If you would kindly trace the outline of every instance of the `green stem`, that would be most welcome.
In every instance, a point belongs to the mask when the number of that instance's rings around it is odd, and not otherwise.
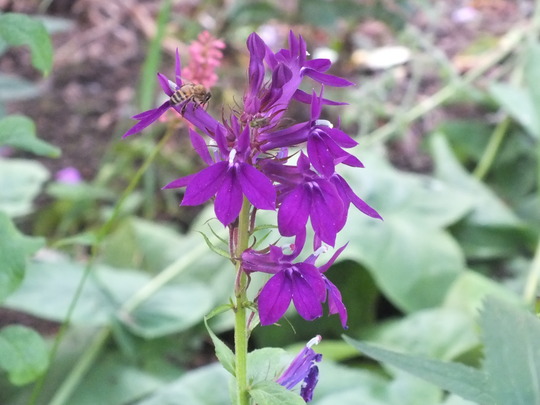
[[[235,309],[235,329],[234,334],[236,359],[235,364],[237,395],[237,405],[249,405],[249,399],[247,375],[247,356],[248,336],[246,320],[247,292],[247,278],[244,273],[238,274],[242,271],[240,259],[236,261],[237,283],[235,287],[236,304]],[[238,259],[247,248],[249,237],[249,220],[250,204],[244,196],[242,209],[240,213],[237,236],[236,255]]]
[[[511,122],[510,118],[506,116],[496,127],[491,136],[488,144],[478,164],[473,173],[473,174],[477,179],[482,180],[486,175],[491,167],[493,163]]]
[[[524,291],[524,298],[526,303],[529,304],[534,305],[535,300],[538,286],[540,278],[540,242],[539,240],[530,270],[528,276]]]

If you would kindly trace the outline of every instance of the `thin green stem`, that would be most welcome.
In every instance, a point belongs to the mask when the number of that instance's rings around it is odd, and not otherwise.
[[[248,336],[246,318],[247,294],[247,278],[245,274],[241,273],[241,263],[238,259],[236,263],[237,279],[237,284],[235,288],[236,303],[235,310],[235,329],[234,333],[236,362],[235,367],[237,394],[237,405],[249,405],[249,399],[247,375],[247,356]],[[244,197],[243,205],[239,218],[236,249],[236,253],[237,259],[247,249],[249,237],[249,214],[251,206],[248,200]]]
[[[53,343],[49,357],[51,365],[56,356],[60,345],[70,324],[72,316],[77,304],[82,291],[91,273],[92,268],[99,251],[99,247],[104,238],[107,236],[120,213],[123,203],[133,191],[140,181],[145,172],[155,159],[160,151],[175,130],[170,126],[161,140],[154,148],[137,171],[124,191],[116,203],[112,214],[98,231],[95,243],[92,246],[89,258],[82,276],[70,305],[63,323]],[[70,375],[62,384],[58,390],[55,398],[59,398],[54,405],[62,405],[67,398],[65,393],[72,392],[80,380],[91,365],[92,361],[83,361]],[[47,370],[36,383],[27,405],[35,405],[38,398],[42,390],[48,374]],[[83,354],[82,359],[94,359],[98,354],[92,355],[87,353],[98,350],[91,346]],[[106,339],[96,339],[96,341],[101,342],[101,346],[105,343]],[[98,337],[105,333],[102,331]]]
[[[480,160],[473,173],[473,174],[477,179],[481,180],[485,177],[492,165],[504,139],[512,120],[508,117],[505,117],[496,127],[491,136],[484,152]]]
[[[535,301],[536,297],[537,290],[540,278],[540,242],[539,240],[530,270],[527,279],[523,295],[526,303],[533,305]]]

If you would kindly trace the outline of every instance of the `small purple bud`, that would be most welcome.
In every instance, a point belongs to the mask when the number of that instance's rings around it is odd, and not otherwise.
[[[73,185],[81,183],[83,180],[79,170],[74,167],[70,166],[62,169],[57,172],[55,176],[56,181],[60,183],[69,184]]]

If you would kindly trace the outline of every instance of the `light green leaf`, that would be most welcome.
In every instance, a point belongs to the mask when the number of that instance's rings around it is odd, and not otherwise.
[[[79,384],[75,392],[69,399],[68,403],[80,405],[94,405],[98,404],[117,405],[122,405],[134,402],[153,392],[165,383],[158,378],[144,371],[132,364],[125,358],[118,354],[107,354],[94,365]]]
[[[422,357],[403,354],[387,350],[354,340],[345,336],[345,340],[355,347],[364,354],[377,360],[399,368],[412,374],[431,382],[444,389],[459,395],[465,399],[471,400],[477,402],[482,405],[493,405],[493,399],[488,387],[488,376],[481,371],[458,363],[447,363]]]
[[[181,404],[192,405],[230,405],[227,382],[230,377],[219,363],[208,366],[202,367],[187,373],[177,380],[156,391],[146,399],[136,404],[140,405],[177,405]]]
[[[120,311],[122,304],[152,281],[145,273],[129,270],[120,270],[102,266],[92,269],[94,277],[90,278],[82,291],[72,317],[72,323],[84,325],[108,325],[112,317],[117,317],[134,333],[146,338],[154,338],[184,330],[201,321],[205,313],[210,310],[212,303],[211,293],[202,283],[170,284],[142,299],[139,305],[131,312]],[[72,300],[84,270],[84,265],[56,259],[29,265],[25,279],[21,286],[6,302],[6,306],[33,314],[40,317],[56,321],[62,321]]]
[[[431,135],[430,142],[431,148],[435,162],[435,172],[436,176],[447,184],[459,189],[468,196],[473,205],[471,214],[467,218],[467,222],[480,226],[501,226],[518,227],[522,225],[518,218],[505,203],[498,198],[488,187],[469,174],[460,164],[455,157],[447,141],[443,135],[438,133]]]
[[[36,137],[35,126],[31,119],[20,115],[10,115],[10,116],[0,119],[0,145],[10,146],[32,152],[39,155],[51,157],[59,157],[61,152],[59,148],[53,146],[48,143],[43,141]]]
[[[4,212],[11,217],[15,217],[25,215],[32,212],[32,203],[34,199],[39,193],[43,184],[48,179],[49,174],[46,168],[41,164],[35,161],[19,159],[0,159],[0,212]]]
[[[44,240],[41,238],[35,238],[26,236],[20,233],[12,222],[4,213],[0,212],[0,303],[9,295],[18,288],[24,277],[27,257],[36,251],[44,245]]]
[[[250,382],[255,383],[262,381],[273,380],[277,378],[287,367],[294,357],[294,354],[289,353],[283,349],[268,347],[254,350],[248,354],[248,378]]]
[[[419,355],[424,355],[431,358],[448,361],[479,345],[475,321],[466,312],[455,309],[439,308],[434,308],[416,312],[398,320],[387,321],[372,328],[365,338],[383,345],[393,350]]]
[[[7,371],[10,382],[15,385],[23,385],[33,381],[37,378],[47,369],[49,362],[49,357],[46,345],[39,334],[33,330],[23,326],[17,325],[4,327],[0,332],[0,368]]]
[[[529,312],[494,298],[489,297],[485,302],[480,320],[485,346],[484,351],[485,355],[484,366],[493,391],[494,401],[497,405],[527,405],[540,404],[540,320]]]
[[[449,285],[464,268],[464,258],[459,246],[442,228],[456,221],[467,213],[472,206],[472,197],[438,180],[425,176],[403,173],[382,164],[383,157],[364,159],[367,168],[359,172],[344,167],[343,177],[347,179],[354,191],[382,214],[383,221],[372,219],[359,212],[354,207],[350,208],[348,222],[341,234],[337,245],[348,241],[349,245],[340,258],[352,259],[366,266],[379,287],[392,302],[406,312],[439,305]],[[431,288],[424,288],[427,283]]]
[[[538,119],[540,112],[540,89],[538,85],[540,82],[540,73],[538,68],[540,65],[540,44],[536,41],[531,41],[526,49],[526,57],[524,69],[524,80],[526,84],[526,88],[533,105],[533,115],[529,118],[537,123],[536,132],[532,133],[537,139],[540,139],[540,120]]]
[[[15,46],[25,45],[29,46],[32,56],[32,65],[45,74],[49,73],[52,67],[53,57],[53,50],[50,38],[43,24],[39,21],[26,15],[15,13],[6,13],[0,15],[0,38],[10,45]]]
[[[208,325],[207,319],[205,316],[204,322],[207,330],[211,338],[215,348],[216,357],[225,369],[234,376],[236,374],[235,367],[235,358],[234,354],[230,348],[220,339],[215,334]]]
[[[284,387],[277,383],[272,381],[261,381],[251,387],[249,393],[254,402],[260,405],[305,405],[305,401],[296,393],[288,390]]]

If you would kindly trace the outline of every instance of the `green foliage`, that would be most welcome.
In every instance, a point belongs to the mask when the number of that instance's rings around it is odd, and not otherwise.
[[[18,288],[24,277],[27,257],[38,250],[44,243],[43,239],[39,238],[25,236],[19,232],[9,218],[2,212],[0,212],[0,256],[2,259],[0,263],[0,302],[4,301],[6,297]]]
[[[43,23],[31,17],[22,14],[12,13],[0,14],[0,39],[11,45],[15,46],[26,45],[30,48],[32,56],[32,65],[37,69],[43,72],[43,74],[48,74],[52,68],[53,56],[53,51],[51,41]]]
[[[253,385],[249,392],[252,399],[259,405],[280,405],[284,404],[291,405],[302,405],[306,403],[299,395],[272,381],[262,381]]]
[[[46,346],[40,335],[36,332],[23,326],[16,325],[6,327],[0,330],[0,367],[8,372],[9,379],[12,384],[19,385],[23,385],[33,381],[43,373],[48,366],[48,351]]]
[[[540,351],[536,343],[540,338],[540,321],[530,313],[493,298],[485,300],[484,308],[480,316],[485,357],[483,370],[479,370],[456,363],[446,363],[422,357],[403,354],[390,351],[347,338],[346,340],[366,355],[425,379],[451,392],[481,405],[531,404],[540,402],[540,388],[537,383],[540,372]]]
[[[0,119],[0,145],[10,146],[31,152],[35,154],[51,157],[60,157],[60,149],[45,142],[36,137],[35,125],[29,118],[19,115],[10,115],[10,116]]]

